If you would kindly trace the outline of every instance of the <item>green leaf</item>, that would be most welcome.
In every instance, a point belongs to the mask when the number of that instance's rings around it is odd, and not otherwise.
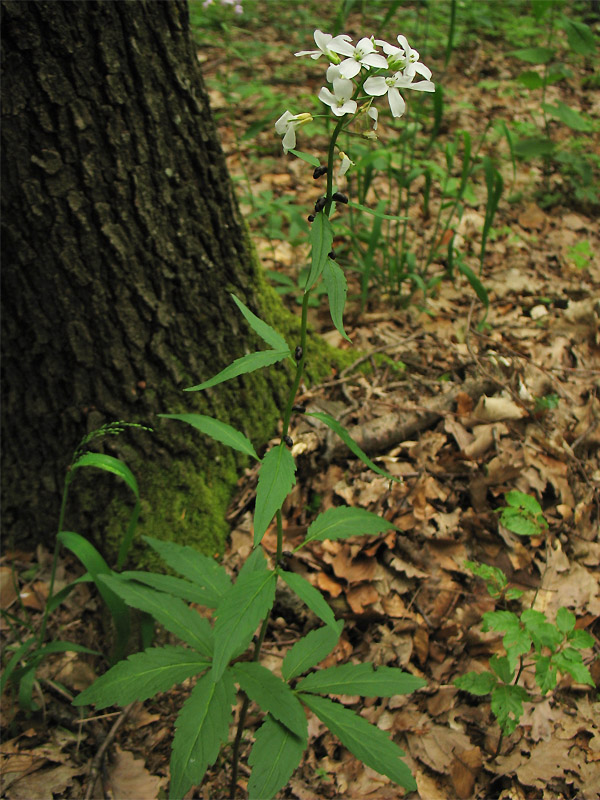
[[[37,642],[37,637],[30,637],[21,643],[8,662],[5,666],[0,677],[0,694],[2,694],[6,686],[13,675],[18,668],[21,661],[24,660],[28,661],[34,655],[28,652],[34,647]]]
[[[489,298],[486,289],[479,279],[471,269],[462,259],[458,259],[456,263],[458,269],[467,279],[475,293],[486,309],[489,308]]]
[[[343,626],[343,621],[339,620],[334,626],[327,625],[312,631],[293,645],[284,658],[282,666],[282,674],[285,680],[291,680],[322,661],[337,645]]]
[[[388,697],[410,693],[426,686],[426,681],[396,668],[382,666],[376,669],[371,662],[356,664],[345,664],[320,670],[309,675],[296,686],[297,691],[314,693],[358,695],[370,697]]]
[[[109,670],[75,698],[73,704],[77,706],[93,704],[99,709],[116,704],[124,706],[136,700],[143,701],[160,692],[166,691],[176,684],[204,671],[210,666],[210,661],[191,650],[178,646],[151,647],[143,652],[130,655],[125,661],[121,661]]]
[[[222,744],[227,741],[232,717],[232,707],[235,702],[235,686],[231,675],[227,670],[218,681],[214,681],[209,674],[204,675],[196,684],[190,696],[183,706],[175,724],[176,731],[173,741],[170,768],[171,779],[168,797],[180,800],[191,787],[201,784],[208,766],[212,765],[217,758]]]
[[[558,119],[570,128],[576,131],[585,132],[592,130],[593,126],[591,120],[587,119],[576,110],[571,108],[560,101],[554,105],[547,103],[542,103],[542,108],[550,115]]]
[[[311,225],[309,237],[312,246],[311,253],[311,268],[305,286],[305,293],[310,290],[321,275],[332,249],[333,239],[333,230],[329,219],[325,213],[322,211],[315,215],[315,218]]]
[[[571,646],[578,649],[586,649],[594,646],[595,640],[593,636],[586,631],[577,629],[568,634],[568,641]]]
[[[517,157],[524,159],[528,159],[538,157],[542,157],[551,155],[555,147],[554,143],[546,137],[537,136],[535,137],[530,137],[517,140],[514,144],[514,152]]]
[[[401,482],[401,478],[395,477],[378,467],[362,450],[352,438],[346,429],[336,420],[331,416],[323,412],[307,412],[305,416],[309,416],[319,420],[336,433],[355,455],[375,472],[395,482]]]
[[[398,746],[389,739],[385,733],[355,713],[328,699],[313,695],[301,695],[302,702],[306,704],[352,754],[366,765],[389,778],[409,791],[415,791],[418,787],[408,767],[400,758],[405,754]]]
[[[492,630],[501,632],[516,631],[521,630],[519,619],[513,612],[507,611],[494,611],[492,612],[486,612],[482,615],[483,623],[483,631],[486,632]]]
[[[507,579],[502,570],[496,567],[481,563],[466,560],[464,564],[474,575],[482,579],[486,582],[486,589],[491,596],[498,595],[507,584]]]
[[[582,655],[579,651],[571,647],[568,647],[563,650],[554,654],[551,658],[552,662],[557,668],[561,672],[570,674],[576,682],[593,686],[595,686],[594,682],[588,669],[583,663]]]
[[[516,728],[523,713],[523,701],[529,700],[530,698],[526,690],[519,686],[499,684],[492,690],[491,705],[492,711],[496,717],[499,725],[505,734],[511,734]]]
[[[160,540],[144,535],[143,540],[150,545],[171,568],[195,584],[205,595],[204,605],[214,609],[223,595],[231,589],[231,581],[224,568],[213,559],[202,554],[191,547],[179,545],[173,542]]]
[[[186,389],[183,391],[199,391],[216,385],[241,375],[249,373],[264,367],[272,365],[290,356],[290,352],[288,348],[284,351],[268,350],[254,352],[237,359],[214,377],[198,385]]]
[[[540,515],[543,513],[540,505],[536,499],[532,496],[516,490],[512,490],[505,494],[505,499],[509,506],[519,509],[522,509],[535,516]]]
[[[118,459],[111,456],[98,453],[87,452],[78,458],[71,468],[72,470],[86,466],[98,468],[116,475],[125,481],[125,482],[139,500],[139,491],[136,479],[126,464]]]
[[[321,593],[308,581],[301,576],[295,573],[278,569],[278,574],[282,579],[307,606],[324,622],[328,625],[337,629],[337,624],[333,612]]]
[[[300,763],[305,749],[305,742],[296,736],[286,727],[278,722],[272,716],[268,715],[256,734],[255,741],[248,759],[248,763],[252,768],[248,786],[249,800],[270,800],[287,782]]]
[[[350,338],[346,333],[343,326],[343,314],[346,302],[347,288],[347,282],[343,271],[334,261],[328,258],[323,269],[323,277],[328,296],[331,318],[335,327],[342,337],[351,342]]]
[[[274,350],[279,351],[289,350],[286,340],[270,326],[259,318],[252,312],[233,294],[230,295],[252,329],[259,336]]]
[[[540,526],[533,520],[523,515],[520,510],[510,509],[505,509],[501,516],[501,522],[507,529],[516,534],[522,536],[529,536],[533,537],[540,534]]]
[[[115,646],[113,656],[114,661],[120,660],[124,656],[130,633],[130,616],[128,608],[121,598],[99,580],[99,576],[114,574],[102,556],[89,541],[75,532],[61,531],[57,537],[58,541],[75,555],[84,566],[94,582],[113,619],[116,636]]]
[[[197,603],[209,607],[215,607],[207,602],[207,595],[204,590],[191,582],[174,576],[141,571],[125,571],[120,573],[120,577],[128,581],[137,581],[159,591],[179,598],[191,603]],[[211,602],[215,600],[210,596]]]
[[[460,689],[477,696],[484,696],[490,693],[497,684],[497,679],[492,673],[486,672],[478,673],[473,671],[454,679],[454,685]]]
[[[557,671],[549,656],[542,656],[538,654],[534,656],[536,667],[536,672],[535,676],[536,682],[540,688],[541,692],[544,694],[551,690],[556,686],[557,678]]]
[[[185,422],[213,439],[222,443],[236,450],[249,455],[259,461],[260,460],[250,440],[242,433],[231,426],[216,419],[203,415],[192,413],[186,413],[184,414],[158,414],[159,417],[178,420]]]
[[[232,656],[236,653],[242,652],[249,644],[258,625],[273,605],[276,581],[276,572],[267,569],[263,571],[256,570],[245,574],[240,574],[232,589],[222,599],[215,612],[216,621],[214,627],[215,646],[212,673],[214,681],[219,680]]]
[[[506,55],[535,64],[545,64],[555,57],[555,49],[544,47],[532,47],[511,51]]]
[[[563,635],[556,626],[548,622],[544,614],[538,611],[531,609],[525,609],[521,616],[521,620],[524,625],[527,632],[532,638],[537,649],[544,647],[549,647],[553,652],[563,639]]]
[[[394,221],[401,221],[406,219],[406,217],[394,215],[388,215],[381,212],[375,209],[370,208],[355,202],[349,201],[347,205],[363,212],[382,219]]]
[[[541,88],[544,86],[544,78],[536,72],[531,70],[527,70],[519,74],[516,80],[528,89],[533,90]]]
[[[489,661],[490,667],[495,674],[503,683],[507,684],[511,683],[514,677],[514,665],[512,664],[507,656],[503,656],[493,655]]]
[[[232,674],[246,695],[258,705],[263,711],[268,712],[297,736],[305,742],[307,741],[307,719],[301,704],[294,693],[288,685],[263,666],[255,662],[239,662],[232,667]]]
[[[397,530],[397,527],[380,516],[364,509],[346,506],[342,506],[327,510],[319,515],[309,527],[303,545],[313,540],[333,540],[356,535],[373,535],[393,528]]]
[[[311,155],[294,149],[291,149],[287,152],[291,153],[297,157],[315,167],[321,166],[318,158]]]
[[[149,614],[164,627],[204,655],[211,656],[214,648],[213,633],[209,622],[196,611],[187,606],[182,600],[165,594],[138,583],[126,581],[115,576],[99,576],[102,581],[129,605]]]
[[[590,55],[594,53],[596,49],[596,40],[593,32],[588,25],[580,21],[562,17],[562,24],[567,35],[568,43],[572,50],[581,55]]]
[[[278,446],[273,448],[266,453],[260,466],[257,489],[254,522],[254,546],[256,547],[261,541],[276,512],[281,508],[284,501],[295,483],[295,474],[296,466],[292,455],[283,442]]]

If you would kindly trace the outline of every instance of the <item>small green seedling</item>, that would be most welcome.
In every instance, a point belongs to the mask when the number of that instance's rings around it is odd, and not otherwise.
[[[456,679],[454,683],[458,688],[476,696],[491,695],[491,709],[500,727],[501,733],[498,750],[503,736],[514,732],[523,714],[523,702],[534,699],[519,682],[524,668],[532,665],[535,669],[535,680],[543,696],[556,687],[559,673],[568,674],[578,683],[594,686],[593,680],[580,651],[593,646],[594,638],[585,631],[576,629],[576,616],[564,606],[557,611],[555,622],[550,622],[544,613],[530,608],[523,611],[520,615],[508,610],[499,610],[484,613],[482,630],[502,632],[505,655],[493,655],[489,661],[490,671],[478,672],[472,671]],[[495,599],[515,599],[522,594],[519,590],[507,588],[507,578],[499,568],[466,561],[465,565],[477,576],[485,580],[488,592]]]
[[[500,514],[500,523],[510,531],[521,536],[542,536],[548,527],[541,507],[537,500],[531,496],[516,490],[512,490],[505,494],[506,506],[495,510]]]

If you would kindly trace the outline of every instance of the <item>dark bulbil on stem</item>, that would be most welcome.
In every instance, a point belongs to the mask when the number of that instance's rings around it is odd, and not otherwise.
[[[327,203],[327,198],[324,196],[318,199],[315,204],[314,209],[316,213],[318,213],[322,211],[325,207]]]
[[[302,346],[299,345],[295,348],[294,357],[297,363],[300,359],[301,359],[303,354],[303,350]]]
[[[283,438],[284,443],[290,448],[293,446],[293,440],[289,435],[285,435]]]
[[[320,166],[316,167],[313,173],[313,177],[315,180],[324,175],[328,172],[328,168],[325,164]]]
[[[346,204],[349,202],[348,197],[344,194],[340,192],[336,192],[332,194],[332,199],[337,202],[344,204]]]

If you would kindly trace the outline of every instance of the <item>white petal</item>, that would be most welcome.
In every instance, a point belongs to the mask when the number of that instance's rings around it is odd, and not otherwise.
[[[275,129],[278,134],[282,135],[287,131],[288,125],[289,120],[293,118],[293,116],[289,110],[286,110],[282,116],[276,121],[275,125]]]
[[[333,83],[335,79],[342,77],[340,70],[338,65],[331,64],[328,68],[326,73],[326,77],[329,82]]]
[[[350,57],[354,56],[355,49],[351,43],[350,37],[346,35],[341,35],[333,38],[329,44],[329,49],[337,53]]]
[[[322,51],[317,51],[311,50],[313,51],[300,51],[294,54],[296,57],[305,56],[310,56],[314,58],[317,58],[322,55]]]
[[[390,88],[388,94],[388,98],[392,115],[395,117],[400,117],[404,114],[406,106],[404,101],[398,90],[394,88]]]
[[[348,58],[341,62],[339,69],[342,76],[348,79],[355,77],[359,73],[361,68],[361,64],[353,58]]]
[[[430,69],[426,66],[420,62],[416,62],[411,64],[407,66],[407,71],[409,70],[414,73],[417,73],[423,76],[426,80],[430,80],[432,73]]]
[[[322,87],[319,93],[318,98],[324,103],[328,105],[333,107],[337,105],[337,99],[328,88]]]
[[[380,96],[385,94],[388,90],[388,86],[384,77],[380,76],[367,78],[363,86],[364,90],[370,95],[375,96]]]
[[[318,29],[314,31],[314,40],[316,44],[320,51],[325,52],[333,38],[331,34],[326,34]]]
[[[388,55],[392,54],[400,49],[390,44],[387,41],[379,39],[376,39],[375,42],[378,46],[382,47],[383,51]]]
[[[420,81],[416,83],[412,83],[406,87],[412,90],[431,92],[435,92],[435,84],[430,81]]]
[[[354,114],[357,109],[357,105],[356,101],[352,100],[348,100],[340,107],[338,107],[337,112],[335,106],[333,109],[334,113],[338,116],[342,116],[347,113]]]
[[[349,100],[352,95],[354,87],[352,81],[342,77],[338,77],[333,82],[333,88],[335,97],[339,100]]]
[[[407,57],[409,56],[411,49],[405,36],[401,35],[397,35],[397,40]]]
[[[362,37],[357,44],[356,49],[357,50],[365,54],[374,52],[375,50],[373,43],[370,38],[366,37]]]
[[[296,133],[294,125],[290,125],[287,130],[284,136],[282,141],[284,152],[287,153],[289,149],[294,149],[296,144]]]
[[[373,120],[373,129],[376,130],[378,125],[378,109],[374,107],[370,107],[367,112],[368,116]]]
[[[373,67],[380,68],[387,68],[387,59],[383,56],[379,54],[374,53],[370,53],[361,59],[362,63]]]

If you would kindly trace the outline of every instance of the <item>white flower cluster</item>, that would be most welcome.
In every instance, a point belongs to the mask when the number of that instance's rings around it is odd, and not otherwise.
[[[318,96],[321,101],[330,107],[334,115],[339,117],[363,111],[373,120],[373,129],[377,130],[378,110],[372,106],[373,97],[387,95],[392,115],[398,118],[405,113],[406,104],[399,90],[404,89],[431,92],[435,91],[435,86],[431,80],[431,70],[419,61],[419,53],[411,47],[403,34],[397,37],[399,47],[379,39],[364,37],[355,46],[347,34],[335,36],[316,30],[313,35],[318,50],[297,52],[295,56],[309,56],[315,60],[324,55],[330,63],[326,76],[332,88],[322,87]],[[283,137],[283,148],[286,153],[295,147],[297,127],[311,121],[313,117],[308,113],[293,115],[287,110],[275,123],[276,132]],[[344,164],[346,170],[351,163],[347,158]],[[414,81],[418,74],[423,79]],[[383,54],[376,48],[381,47]],[[364,103],[359,107],[361,99]]]

